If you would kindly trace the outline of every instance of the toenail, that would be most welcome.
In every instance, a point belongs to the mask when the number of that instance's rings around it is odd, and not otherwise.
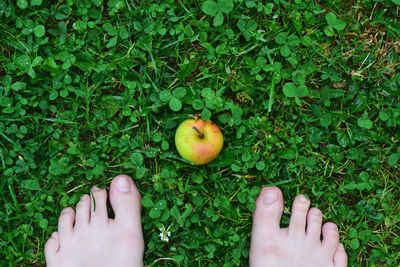
[[[345,249],[343,244],[341,242],[339,245],[339,250],[344,251]]]
[[[266,189],[263,195],[263,202],[266,204],[271,204],[277,201],[278,200],[278,196],[276,192],[275,191],[275,190],[270,189]]]
[[[86,200],[90,197],[87,195],[83,195],[81,198],[82,201]]]
[[[63,209],[61,213],[64,214],[68,214],[70,211],[70,209],[68,208],[64,208],[66,209]]]
[[[333,223],[330,227],[331,230],[333,231],[337,231],[338,229],[336,225],[334,224]]]
[[[322,214],[322,212],[318,209],[313,209],[313,214],[316,216],[321,216]]]
[[[116,187],[118,191],[122,193],[126,193],[130,191],[130,184],[127,177],[123,176],[122,176],[120,177],[119,177],[116,183]]]
[[[93,188],[92,186],[92,191],[97,192],[101,190],[101,188],[99,188],[96,184]]]
[[[51,238],[55,238],[57,234],[58,233],[54,232],[51,234]]]
[[[300,202],[305,203],[309,200],[309,197],[307,195],[303,194],[299,196],[299,198]]]

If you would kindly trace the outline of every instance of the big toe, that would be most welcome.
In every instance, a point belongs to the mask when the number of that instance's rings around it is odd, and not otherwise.
[[[283,198],[282,193],[279,188],[275,187],[267,187],[263,188],[259,196],[256,201],[256,208],[253,215],[252,243],[253,246],[257,247],[256,243],[261,242],[264,240],[269,239],[280,232],[280,220],[282,215],[283,209]]]
[[[141,229],[141,203],[140,205],[141,198],[140,193],[132,180],[129,176],[125,175],[117,175],[113,180],[110,187],[110,201],[115,214],[115,222],[121,226],[125,226],[131,229],[135,229],[136,230]]]

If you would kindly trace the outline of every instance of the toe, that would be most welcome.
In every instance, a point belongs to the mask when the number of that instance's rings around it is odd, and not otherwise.
[[[333,256],[338,247],[339,243],[339,236],[338,229],[336,225],[336,224],[328,222],[323,225],[322,230],[323,239],[322,243],[324,248],[327,252],[329,256]]]
[[[75,229],[79,229],[88,225],[90,220],[90,197],[87,193],[81,197],[81,198],[76,207],[76,208]]]
[[[73,234],[74,223],[75,217],[75,213],[73,209],[69,207],[64,209],[63,209],[59,218],[58,223],[58,231],[60,238],[61,241],[66,238],[67,238]]]
[[[141,197],[139,191],[130,177],[126,175],[117,175],[113,180],[110,187],[110,201],[115,214],[115,222],[120,225],[124,225],[128,227],[136,229],[141,228],[141,213]]]
[[[250,254],[263,254],[268,246],[270,245],[265,243],[271,242],[271,244],[275,242],[277,237],[281,233],[280,224],[280,220],[282,215],[283,209],[283,198],[282,193],[279,188],[275,187],[264,187],[256,200],[256,208],[253,214],[253,223],[251,237],[251,243]]]
[[[322,219],[322,212],[317,208],[312,208],[308,211],[307,218],[307,227],[306,234],[307,238],[314,241],[319,242],[321,241],[321,237]]]
[[[90,223],[98,223],[105,224],[108,222],[107,203],[107,191],[104,189],[99,188],[96,186],[92,188],[91,192],[92,196],[91,197],[91,208],[90,219]]]
[[[348,260],[347,255],[344,248],[343,244],[339,244],[336,250],[334,257],[334,266],[337,267],[347,267],[347,264]]]
[[[310,202],[308,198],[304,195],[300,195],[295,198],[295,199],[293,203],[292,210],[292,212],[288,229],[288,232],[290,236],[295,236],[300,237],[305,235],[306,220],[308,211],[310,204]]]
[[[60,247],[59,238],[59,236],[57,232],[53,232],[51,235],[51,236],[47,241],[45,245],[45,252],[46,262],[52,262],[54,257],[58,251]]]

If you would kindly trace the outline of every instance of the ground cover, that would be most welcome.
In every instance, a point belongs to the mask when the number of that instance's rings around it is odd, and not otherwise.
[[[227,0],[205,1],[185,1],[82,0],[78,1],[0,0],[0,205],[0,262],[2,266],[40,266],[44,264],[43,244],[55,228],[60,209],[74,204],[95,184],[107,187],[113,176],[122,172],[133,176],[143,196],[143,225],[147,244],[145,258],[148,266],[247,266],[252,214],[255,199],[262,186],[277,185],[283,190],[288,208],[297,193],[306,193],[314,205],[324,211],[324,219],[338,223],[344,244],[349,254],[349,266],[400,266],[400,175],[399,162],[400,88],[399,59],[400,47],[399,0],[336,1],[285,0],[263,1]],[[196,114],[219,123],[225,137],[225,145],[218,159],[205,166],[191,166],[180,159],[174,146],[174,131],[181,121]],[[160,230],[172,232],[168,243],[160,239]],[[287,225],[290,209],[286,209],[282,226]]]

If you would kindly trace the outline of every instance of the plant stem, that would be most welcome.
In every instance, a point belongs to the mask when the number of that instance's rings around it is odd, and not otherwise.
[[[200,132],[200,130],[195,126],[193,126],[192,129],[196,131],[198,134],[200,139],[204,139],[204,133]]]

